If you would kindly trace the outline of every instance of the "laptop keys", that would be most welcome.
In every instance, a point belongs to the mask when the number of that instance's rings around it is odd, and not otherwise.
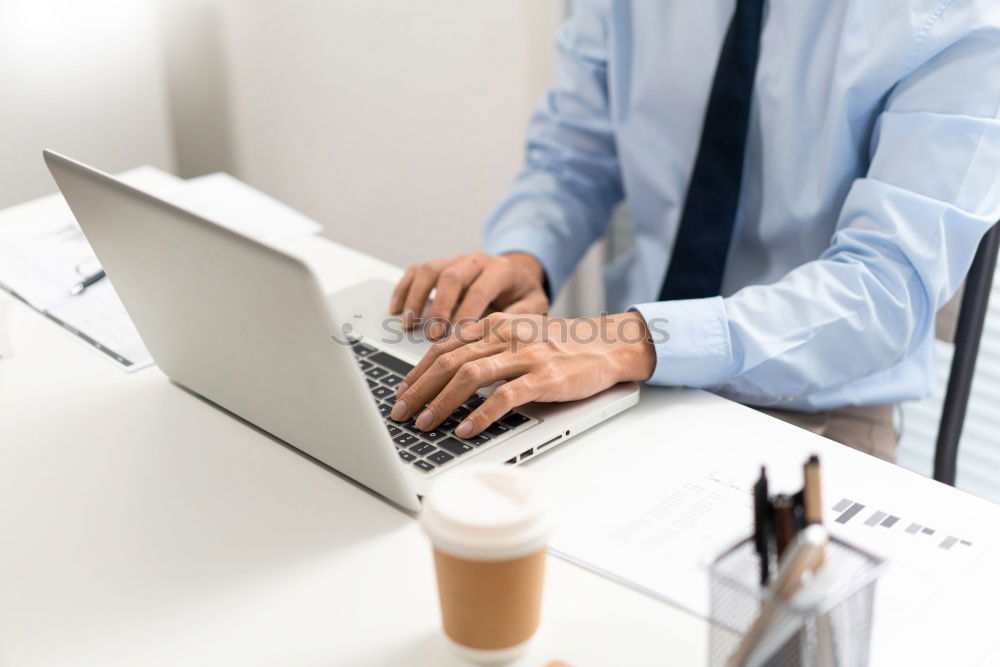
[[[457,456],[472,450],[472,446],[468,444],[451,437],[447,437],[435,443],[437,446]]]
[[[513,429],[529,421],[529,418],[519,413],[513,413],[501,418],[500,422]]]
[[[418,443],[408,448],[408,450],[420,456],[424,456],[436,450],[436,448],[429,444],[424,442],[418,442]]]
[[[423,432],[415,426],[415,423],[412,419],[402,424],[402,428],[414,434],[422,436]]]
[[[413,369],[412,365],[405,362],[384,352],[378,352],[369,357],[370,360],[385,367],[402,376],[406,375]]]
[[[362,357],[366,357],[377,351],[376,349],[368,345],[359,342],[352,345],[353,350],[356,355]]]
[[[506,426],[499,422],[495,422],[486,428],[484,432],[488,434],[493,437],[499,436],[509,432],[510,429]]]
[[[460,422],[485,402],[486,398],[477,394],[471,397],[451,414],[438,428],[426,433],[417,429],[412,419],[402,423],[394,422],[389,415],[397,400],[395,389],[402,381],[404,376],[412,370],[413,366],[391,355],[359,341],[354,341],[352,346],[371,392],[375,398],[380,415],[386,420],[386,428],[401,458],[424,472],[429,472],[461,455],[487,443],[493,438],[501,436],[530,421],[528,417],[512,411],[489,426],[481,434],[463,440],[454,436],[454,430]]]
[[[441,465],[453,459],[454,457],[447,453],[443,451],[439,450],[427,457],[429,461],[437,465]]]
[[[404,447],[408,447],[418,442],[417,438],[411,434],[407,433],[401,433],[401,434],[393,438],[393,442]]]

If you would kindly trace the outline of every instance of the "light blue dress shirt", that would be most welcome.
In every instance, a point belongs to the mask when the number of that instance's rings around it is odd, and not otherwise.
[[[699,141],[703,115],[734,0],[579,1],[556,37],[559,55],[555,80],[529,125],[526,166],[486,224],[488,252],[528,251],[543,263],[553,292],[558,291],[590,244],[607,231],[611,209],[625,198],[635,227],[634,247],[607,266],[605,280],[610,312],[638,309],[653,330],[658,362],[650,383],[706,388],[742,402],[804,410],[893,402],[923,396],[932,385],[934,314],[958,290],[983,234],[1000,216],[1000,5],[997,0],[771,0],[766,3],[740,203],[720,297],[655,303],[666,272]]]

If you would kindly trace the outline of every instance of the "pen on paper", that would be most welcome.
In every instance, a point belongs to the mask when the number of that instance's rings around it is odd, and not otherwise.
[[[73,296],[79,295],[91,286],[106,277],[106,272],[102,269],[86,277],[69,290],[69,294]]]

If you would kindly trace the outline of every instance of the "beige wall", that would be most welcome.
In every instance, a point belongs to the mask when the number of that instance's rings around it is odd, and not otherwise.
[[[534,106],[551,79],[554,61],[554,32],[567,12],[566,0],[506,0],[498,3],[443,0],[415,3],[398,0],[272,2],[265,0],[172,0],[172,12],[185,17],[170,44],[191,42],[193,24],[203,37],[217,30],[225,67],[192,68],[191,45],[170,59],[178,81],[188,83],[182,109],[175,111],[175,126],[185,129],[177,156],[181,168],[230,149],[230,160],[219,165],[322,222],[329,237],[400,265],[481,248],[483,218],[505,191],[522,163],[526,123]],[[604,305],[600,277],[604,249],[598,246],[589,254],[553,309],[556,314],[592,314]],[[217,131],[219,118],[204,111],[227,107],[228,134]]]
[[[511,181],[522,158],[525,126],[530,112],[550,77],[553,58],[552,38],[563,4],[555,0],[508,0],[501,2],[442,0],[415,3],[398,0],[272,2],[267,0],[223,0],[221,26],[226,58],[234,169],[241,177],[322,222],[330,237],[401,265],[426,257],[467,251],[481,246],[481,220]]]
[[[522,161],[526,120],[553,72],[553,34],[565,11],[565,0],[505,0],[499,3],[461,0],[297,0],[0,0],[0,207],[56,190],[40,159],[41,147],[52,147],[113,172],[147,162],[190,176],[217,170],[229,171],[319,220],[331,237],[400,265],[482,247],[482,219],[506,189]]]

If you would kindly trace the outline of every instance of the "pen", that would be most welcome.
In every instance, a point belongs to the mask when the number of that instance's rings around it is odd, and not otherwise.
[[[769,559],[770,551],[769,547],[772,510],[768,496],[768,483],[764,466],[762,466],[760,476],[753,488],[754,498],[754,530],[755,548],[760,560],[760,575],[761,585],[768,585],[770,564]]]
[[[818,456],[812,455],[804,465],[804,490],[805,520],[806,524],[822,523],[822,514],[820,469]]]
[[[794,510],[794,501],[789,495],[779,494],[772,500],[775,543],[777,556],[780,560],[788,547],[792,544],[797,532]]]
[[[820,469],[818,456],[813,454],[804,465],[804,486],[803,490],[804,502],[804,517],[806,525],[822,524],[822,511]],[[821,559],[823,553],[821,550]]]
[[[767,634],[776,621],[780,620],[780,609],[791,600],[802,585],[804,576],[807,572],[815,574],[822,566],[824,549],[829,539],[828,533],[821,525],[810,526],[798,534],[785,555],[780,561],[774,583],[769,588],[767,597],[761,607],[760,612],[733,653],[726,662],[727,667],[744,667],[748,665],[761,664],[765,661],[752,654],[762,645]]]
[[[86,289],[106,277],[106,272],[102,269],[83,279],[69,290],[69,294],[75,296],[80,294],[86,290]]]

